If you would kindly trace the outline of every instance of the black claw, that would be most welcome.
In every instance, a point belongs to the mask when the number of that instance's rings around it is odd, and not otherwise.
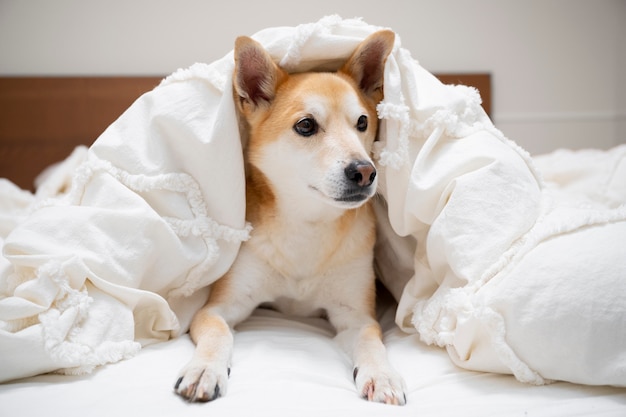
[[[210,401],[212,401],[216,399],[220,396],[220,389],[219,385],[216,385],[213,395],[209,400]]]
[[[178,389],[183,379],[183,377],[180,377],[175,384],[174,389]]]
[[[406,404],[407,403],[406,396],[405,392],[404,394],[403,392],[404,404]]]
[[[359,369],[358,367],[355,367],[353,371],[353,378],[355,382],[356,380],[356,379]]]
[[[229,368],[231,367],[227,368],[227,375],[230,376],[231,372],[231,368]]]

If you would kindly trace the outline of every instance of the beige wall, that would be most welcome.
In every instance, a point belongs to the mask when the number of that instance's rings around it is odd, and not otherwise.
[[[361,16],[368,23],[392,28],[400,35],[403,44],[424,67],[434,72],[487,71],[493,73],[494,103],[493,122],[509,137],[534,154],[562,147],[609,147],[626,141],[626,4],[623,0],[469,0],[320,0],[303,2],[295,0],[250,1],[226,0],[219,2],[204,0],[0,0],[0,75],[114,75],[119,74],[164,75],[198,61],[210,62],[230,51],[235,36],[253,33],[265,27],[312,22],[329,13],[349,17]]]

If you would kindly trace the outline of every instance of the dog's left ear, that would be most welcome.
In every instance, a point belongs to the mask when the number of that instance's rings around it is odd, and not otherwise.
[[[377,103],[383,98],[383,79],[385,62],[392,50],[394,44],[395,36],[394,32],[387,30],[381,30],[370,35],[364,40],[359,45],[355,51],[340,70],[342,72],[352,77],[363,92]]]

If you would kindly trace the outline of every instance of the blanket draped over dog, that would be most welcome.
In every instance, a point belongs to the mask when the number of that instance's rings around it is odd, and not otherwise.
[[[535,384],[553,380],[626,386],[626,146],[603,152],[559,152],[534,160],[497,130],[481,108],[479,95],[473,88],[443,85],[412,58],[398,40],[385,68],[384,100],[377,108],[381,122],[375,157],[379,166],[381,198],[375,199],[378,220],[377,269],[383,281],[399,301],[397,324],[407,331],[417,331],[424,342],[445,347],[454,362],[467,369],[515,374],[519,380]],[[231,89],[233,53],[211,64],[197,64],[168,76],[157,88],[141,97],[88,148],[79,148],[59,166],[47,170],[35,196],[4,180],[0,182],[0,236],[3,240],[3,256],[0,260],[0,381],[53,371],[78,374],[132,356],[143,345],[172,338],[186,331],[192,314],[203,304],[210,285],[228,269],[251,229],[245,221],[243,145],[240,138]],[[377,29],[360,21],[331,16],[313,24],[265,30],[253,35],[287,71],[336,70],[361,40]]]

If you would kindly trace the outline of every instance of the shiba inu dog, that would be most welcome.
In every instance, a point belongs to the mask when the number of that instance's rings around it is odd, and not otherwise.
[[[354,380],[359,394],[371,401],[402,405],[406,402],[403,380],[388,362],[379,324],[375,319],[375,276],[373,268],[373,248],[375,241],[375,221],[370,199],[376,192],[377,183],[376,170],[370,155],[377,132],[376,105],[382,100],[384,65],[394,43],[394,32],[382,30],[367,37],[337,72],[314,72],[289,74],[279,67],[264,48],[251,38],[241,37],[235,41],[233,88],[243,131],[246,131],[247,219],[254,228],[248,241],[244,242],[234,263],[228,273],[213,285],[207,304],[195,315],[189,330],[196,347],[192,360],[183,369],[175,386],[176,393],[191,401],[211,401],[225,394],[230,370],[233,345],[233,327],[245,319],[260,305],[269,305],[288,314],[309,315],[325,315],[337,331],[337,339],[352,359]]]

